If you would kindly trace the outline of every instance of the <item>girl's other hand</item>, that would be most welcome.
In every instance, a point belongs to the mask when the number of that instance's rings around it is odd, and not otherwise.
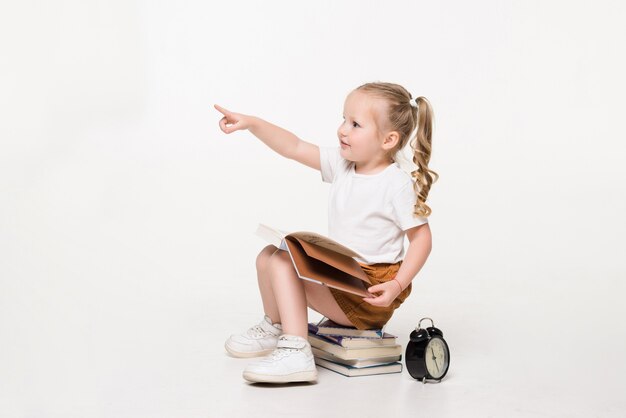
[[[220,129],[227,134],[240,130],[244,130],[249,128],[250,124],[250,117],[245,115],[232,112],[216,104],[214,106],[216,110],[217,110],[224,115],[219,122]]]
[[[399,285],[392,280],[372,286],[367,289],[369,293],[380,293],[374,297],[363,298],[364,301],[369,303],[375,306],[385,307],[390,306],[393,300],[401,293]]]

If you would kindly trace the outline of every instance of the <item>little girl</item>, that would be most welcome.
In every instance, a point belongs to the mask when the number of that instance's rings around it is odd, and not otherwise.
[[[344,104],[343,120],[337,131],[339,145],[334,147],[320,147],[302,140],[290,132],[256,117],[231,112],[217,105],[216,109],[224,115],[219,123],[222,131],[228,134],[247,129],[280,155],[320,171],[323,182],[331,183],[329,206],[329,237],[361,254],[365,258],[357,260],[374,285],[367,289],[373,296],[365,298],[299,279],[287,253],[270,244],[259,253],[256,262],[257,276],[265,314],[263,320],[242,334],[231,336],[225,343],[226,350],[235,357],[268,356],[249,365],[243,372],[243,377],[250,382],[284,383],[317,380],[317,372],[307,335],[307,306],[339,324],[360,329],[381,328],[411,292],[411,282],[424,264],[431,250],[431,234],[427,218],[432,213],[426,202],[432,184],[438,175],[428,168],[431,153],[432,109],[425,97],[414,99],[401,85],[377,82],[362,85],[348,95]],[[417,169],[410,175],[401,169],[395,158],[417,129],[416,135],[410,144]],[[410,243],[405,256],[404,247],[405,233]]]

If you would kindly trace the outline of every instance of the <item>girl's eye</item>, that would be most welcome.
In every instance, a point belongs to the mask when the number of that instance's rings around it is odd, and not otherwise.
[[[359,127],[360,126],[357,122],[353,122],[352,125],[354,127]]]

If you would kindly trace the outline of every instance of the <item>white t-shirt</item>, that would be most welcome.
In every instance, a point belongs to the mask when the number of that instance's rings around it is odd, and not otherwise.
[[[355,173],[355,163],[341,158],[339,147],[320,147],[321,175],[323,182],[332,183],[329,194],[328,233],[329,237],[361,254],[365,258],[356,260],[364,264],[387,263],[396,263],[404,259],[404,231],[428,222],[427,218],[413,216],[414,206],[417,200],[411,176],[396,163],[391,164],[382,171],[371,175]]]

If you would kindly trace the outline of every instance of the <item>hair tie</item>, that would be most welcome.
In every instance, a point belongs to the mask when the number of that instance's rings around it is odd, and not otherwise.
[[[410,105],[414,108],[418,108],[417,101],[417,99],[410,98],[409,101]]]

